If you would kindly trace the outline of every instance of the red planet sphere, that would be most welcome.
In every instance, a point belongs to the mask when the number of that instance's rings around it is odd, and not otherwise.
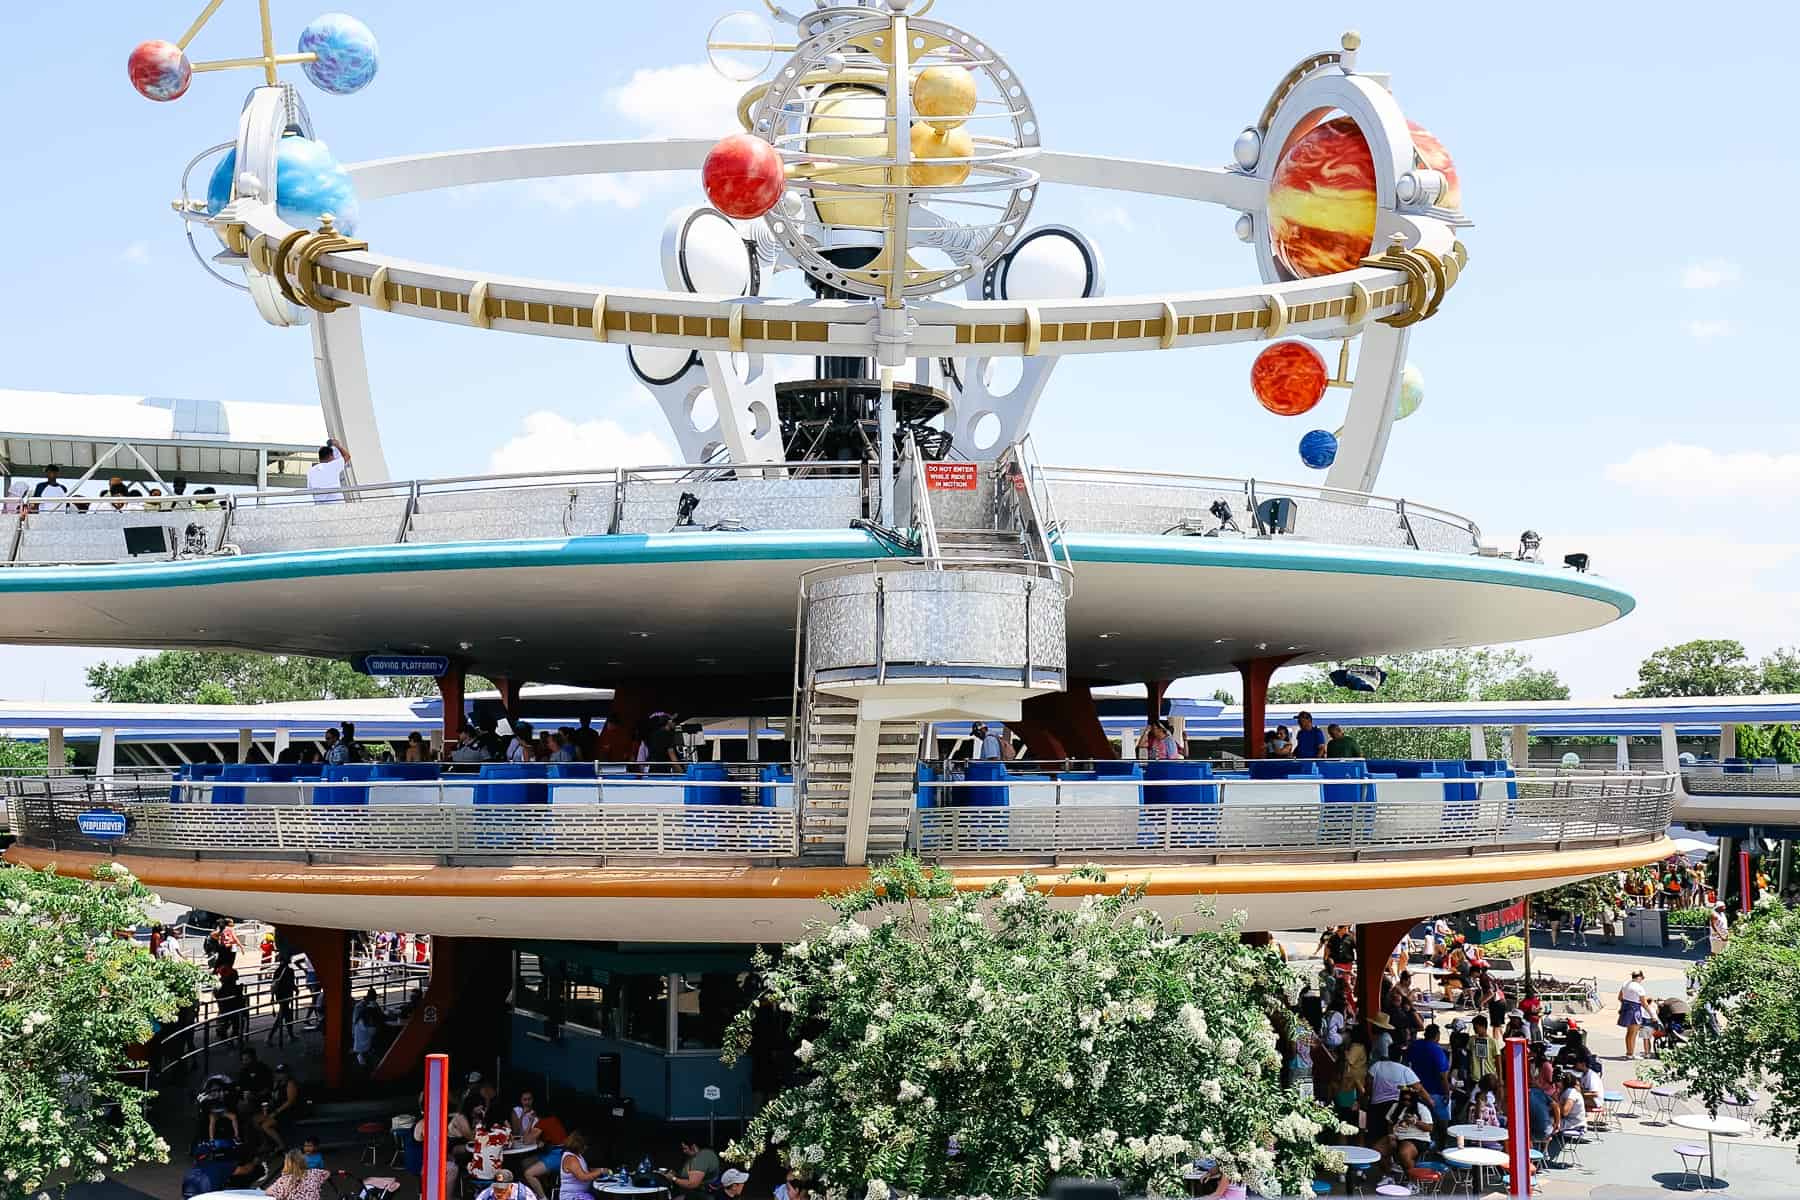
[[[1324,395],[1329,377],[1324,359],[1310,344],[1295,339],[1273,343],[1258,354],[1251,368],[1251,384],[1253,392],[1264,408],[1273,413],[1284,416],[1300,415],[1312,409]]]
[[[720,140],[707,155],[702,171],[704,189],[713,206],[720,212],[733,219],[752,219],[768,213],[781,198],[786,182],[781,158],[771,143],[747,133],[737,133]]]
[[[175,100],[185,93],[191,80],[191,65],[185,53],[176,45],[163,40],[148,40],[136,46],[129,57],[128,68],[132,86],[150,100],[162,102]]]

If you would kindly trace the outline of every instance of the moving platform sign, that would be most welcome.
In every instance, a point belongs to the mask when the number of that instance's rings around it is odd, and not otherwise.
[[[353,668],[361,673],[372,676],[412,676],[441,677],[448,673],[450,666],[449,659],[443,656],[395,655],[368,654],[359,656],[352,661]]]

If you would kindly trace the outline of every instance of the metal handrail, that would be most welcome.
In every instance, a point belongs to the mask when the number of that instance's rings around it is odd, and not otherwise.
[[[919,532],[919,545],[922,556],[930,563],[940,564],[942,556],[937,527],[924,474],[923,458],[915,435],[910,434],[906,439],[906,460],[911,472],[911,505],[913,509],[913,523]]]
[[[1073,563],[1062,534],[1062,520],[1056,506],[1054,490],[1050,485],[1039,457],[1031,434],[1027,433],[1017,444],[1020,460],[1027,473],[1027,487],[1034,509],[1038,507],[1040,488],[1043,509],[1040,519],[1048,549],[1053,536],[1055,548],[1061,551],[1063,564],[1072,571]]]

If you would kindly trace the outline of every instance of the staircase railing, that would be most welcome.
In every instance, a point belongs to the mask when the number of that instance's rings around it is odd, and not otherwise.
[[[1072,560],[1062,536],[1062,520],[1056,507],[1054,491],[1049,484],[1045,470],[1038,456],[1032,436],[1027,433],[1017,445],[1019,459],[1024,468],[1028,495],[1034,509],[1038,511],[1046,548],[1052,547],[1060,553],[1064,567],[1073,573]]]
[[[919,546],[921,557],[934,567],[941,566],[942,554],[935,520],[925,476],[923,457],[915,437],[909,433],[906,439],[906,460],[911,473],[910,489],[912,510],[912,524]]]
[[[1052,570],[1063,586],[1065,597],[1072,594],[1073,566],[1060,537],[1060,524],[1045,488],[1041,492],[1037,485],[1043,482],[1042,471],[1027,438],[1009,447],[996,462],[994,484],[996,526],[1008,510],[1019,526],[1031,559]],[[1053,531],[1058,534],[1053,544],[1051,535]]]

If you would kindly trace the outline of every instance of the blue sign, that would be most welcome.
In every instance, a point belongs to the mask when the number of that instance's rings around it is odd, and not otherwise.
[[[444,656],[402,655],[361,655],[352,663],[357,671],[372,676],[413,676],[442,677],[450,671],[450,660]]]
[[[119,840],[128,835],[128,819],[125,814],[108,810],[90,810],[78,814],[76,819],[78,828],[83,835],[91,838],[105,840]]]

